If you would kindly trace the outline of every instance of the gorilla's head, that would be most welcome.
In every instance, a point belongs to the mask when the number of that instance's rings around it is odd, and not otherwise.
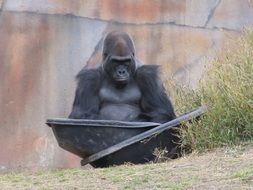
[[[123,85],[127,84],[133,75],[136,69],[135,56],[135,51],[133,42],[129,35],[123,32],[115,31],[108,33],[104,40],[103,51],[103,68],[107,75],[113,80],[114,84],[119,85]]]

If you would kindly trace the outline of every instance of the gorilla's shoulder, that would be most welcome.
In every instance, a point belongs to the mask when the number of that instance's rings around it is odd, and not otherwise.
[[[157,79],[159,72],[159,66],[157,65],[144,65],[139,67],[138,67],[136,71],[136,75],[137,79],[150,79],[154,80]]]
[[[87,69],[85,68],[83,69],[77,74],[76,79],[79,81],[87,80],[91,81],[95,80],[94,81],[101,79],[101,70],[100,68],[94,69]]]

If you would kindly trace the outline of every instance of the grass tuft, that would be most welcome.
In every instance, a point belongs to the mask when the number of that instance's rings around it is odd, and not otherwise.
[[[235,50],[223,52],[223,54],[209,64],[205,73],[200,82],[198,89],[192,90],[186,87],[173,84],[169,85],[174,89],[170,90],[172,98],[175,104],[177,114],[180,114],[186,112],[201,105],[206,105],[208,109],[207,113],[200,119],[202,120],[186,125],[189,127],[181,129],[182,137],[182,145],[188,147],[192,150],[202,151],[207,149],[211,149],[227,145],[236,145],[242,142],[252,141],[253,137],[253,32],[249,30],[238,42],[238,48]]]

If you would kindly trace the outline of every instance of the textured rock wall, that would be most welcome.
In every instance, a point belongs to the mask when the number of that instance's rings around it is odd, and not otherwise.
[[[157,64],[162,65],[163,80],[174,79],[194,87],[201,75],[206,61],[214,56],[216,51],[222,48],[228,40],[239,35],[244,28],[253,25],[253,2],[248,0],[155,0],[151,1],[143,0],[127,0],[123,1],[111,0],[0,0],[0,134],[0,170],[23,167],[35,168],[40,167],[78,167],[80,159],[73,155],[62,150],[58,146],[50,128],[44,124],[47,118],[58,117],[66,117],[70,111],[74,95],[75,84],[74,77],[84,65],[93,66],[99,61],[103,36],[109,31],[116,29],[125,30],[134,38],[138,59],[145,64]]]

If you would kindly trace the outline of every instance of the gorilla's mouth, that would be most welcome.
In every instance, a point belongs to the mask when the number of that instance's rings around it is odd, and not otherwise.
[[[120,83],[127,83],[129,79],[129,74],[127,73],[122,74],[121,72],[121,74],[115,73],[113,77],[114,81]]]
[[[116,83],[122,85],[123,84],[127,84],[128,82],[128,77],[118,77],[114,79]]]
[[[123,83],[123,82],[127,82],[128,81],[128,77],[119,77],[115,79],[115,81]]]
[[[128,77],[117,77],[116,80],[119,81],[124,81],[128,80]]]

